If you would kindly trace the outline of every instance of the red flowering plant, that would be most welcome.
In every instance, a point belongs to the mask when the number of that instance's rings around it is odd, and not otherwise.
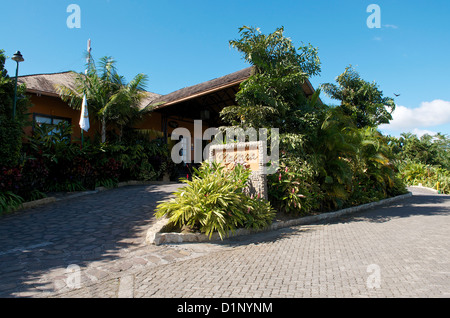
[[[18,193],[17,192],[19,188],[19,183],[21,179],[22,175],[19,167],[1,167],[0,170],[0,192],[4,192],[9,191],[16,193]]]
[[[46,196],[43,192],[46,184],[49,171],[45,163],[45,160],[41,157],[38,156],[34,158],[30,157],[26,159],[21,167],[21,176],[19,184],[18,193],[21,196],[27,201],[39,199]]]
[[[307,214],[320,207],[320,189],[314,181],[314,175],[312,171],[306,163],[300,164],[286,160],[283,155],[277,172],[268,176],[268,188],[269,200],[274,207],[278,212],[297,215],[302,215]]]
[[[95,162],[94,167],[94,173],[96,180],[96,186],[103,186],[109,188],[116,187],[119,181],[120,175],[121,166],[121,162],[112,157],[102,156],[103,158]]]

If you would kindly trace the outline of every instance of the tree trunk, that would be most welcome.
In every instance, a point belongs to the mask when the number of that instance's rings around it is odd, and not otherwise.
[[[106,141],[106,122],[105,115],[103,115],[102,118],[102,132],[101,139],[102,143],[105,143]]]

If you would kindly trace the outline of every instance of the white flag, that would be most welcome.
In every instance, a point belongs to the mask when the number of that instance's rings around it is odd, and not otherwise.
[[[83,98],[81,110],[81,114],[79,124],[81,129],[82,129],[87,132],[89,129],[90,128],[88,111],[88,107],[86,99],[86,95],[84,95]]]

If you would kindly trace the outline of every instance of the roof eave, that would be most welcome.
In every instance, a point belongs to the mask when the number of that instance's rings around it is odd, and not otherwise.
[[[182,102],[199,97],[222,90],[223,89],[231,87],[241,83],[249,77],[247,77],[236,81],[232,82],[207,90],[191,95],[172,101],[162,104],[156,107],[155,109],[163,108],[169,106]]]
[[[29,89],[27,88],[26,92],[29,93],[39,95],[41,95],[53,97],[58,97],[59,99],[60,95],[59,94],[51,92],[38,90],[34,89]]]

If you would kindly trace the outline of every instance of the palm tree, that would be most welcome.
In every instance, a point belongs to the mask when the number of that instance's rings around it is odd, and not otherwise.
[[[375,182],[380,186],[379,189],[384,191],[394,185],[395,172],[393,164],[393,155],[385,137],[374,127],[367,127],[363,129],[359,129],[357,133],[359,141],[359,144],[356,161],[357,165],[356,169],[359,169],[359,173],[363,174],[368,178]]]
[[[144,88],[145,88],[148,78],[145,74],[141,73],[137,75],[127,84],[122,80],[118,91],[113,95],[109,107],[105,109],[105,114],[109,121],[113,122],[119,129],[119,141],[122,141],[123,132],[123,128],[127,126],[131,126],[134,122],[142,118],[146,114],[153,110],[154,105],[148,105],[144,107],[141,107],[142,100],[146,97]]]
[[[101,120],[101,139],[102,143],[106,142],[106,129],[108,122],[113,122],[117,124],[122,132],[124,126],[128,124],[143,114],[151,110],[150,106],[139,110],[139,104],[144,96],[144,88],[147,80],[147,76],[143,74],[137,74],[130,83],[126,84],[124,77],[119,75],[115,66],[116,62],[113,58],[104,56],[99,60],[99,69],[92,60],[88,63],[86,74],[78,74],[76,78],[76,88],[73,89],[64,85],[58,86],[58,93],[64,101],[68,102],[70,106],[76,109],[80,109],[83,95],[86,94],[90,114],[94,114],[96,118]]]
[[[322,84],[321,87],[325,94],[334,99],[341,101],[339,106],[346,115],[351,116],[358,128],[362,128],[368,126],[375,127],[381,124],[387,124],[392,118],[392,113],[395,109],[395,104],[393,99],[389,97],[384,97],[383,93],[375,82],[370,83],[362,79],[356,70],[352,66],[348,66],[343,73],[336,78],[337,85],[330,83]]]
[[[329,108],[323,115],[322,123],[310,138],[309,146],[306,152],[309,154],[308,159],[313,165],[317,172],[318,182],[321,186],[322,190],[327,194],[325,201],[326,208],[336,208],[339,201],[343,202],[349,195],[349,186],[351,182],[353,174],[351,164],[356,152],[356,146],[352,137],[352,133],[353,129],[351,119],[336,108]]]

